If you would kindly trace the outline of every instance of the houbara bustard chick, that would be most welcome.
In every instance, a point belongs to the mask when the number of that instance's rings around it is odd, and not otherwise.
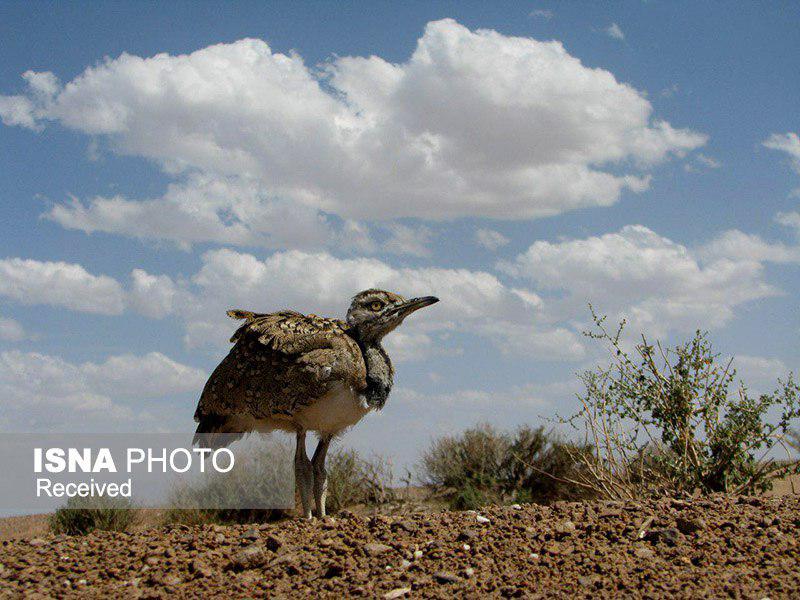
[[[393,367],[381,340],[414,311],[439,301],[433,296],[407,299],[390,292],[370,288],[354,296],[345,321],[288,311],[262,314],[241,310],[227,311],[230,317],[245,321],[230,339],[234,346],[206,383],[195,413],[198,425],[194,443],[209,446],[225,445],[251,431],[265,432],[280,429],[296,433],[295,475],[305,517],[312,517],[312,491],[317,516],[324,517],[327,482],[325,457],[332,438],[355,424],[370,411],[384,407],[393,384]],[[319,442],[311,461],[306,455],[305,438],[308,431],[318,434]]]

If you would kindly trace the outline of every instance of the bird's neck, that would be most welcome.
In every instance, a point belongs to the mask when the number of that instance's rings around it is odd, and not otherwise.
[[[367,373],[366,377],[367,387],[364,394],[370,407],[380,409],[385,405],[393,384],[393,367],[388,355],[379,340],[357,341],[365,361]]]

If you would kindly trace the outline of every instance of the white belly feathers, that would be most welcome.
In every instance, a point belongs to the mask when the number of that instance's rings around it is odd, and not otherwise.
[[[338,384],[327,394],[309,406],[304,408],[293,415],[293,420],[304,429],[325,434],[336,434],[354,425],[364,417],[370,410],[365,401],[358,393],[349,386],[344,384]]]

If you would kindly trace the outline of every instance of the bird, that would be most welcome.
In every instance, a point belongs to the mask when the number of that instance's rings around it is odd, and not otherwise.
[[[325,466],[326,455],[331,441],[357,423],[368,413],[383,408],[393,386],[394,368],[382,342],[383,338],[397,327],[412,313],[440,301],[434,295],[407,299],[398,294],[378,289],[368,289],[354,295],[344,320],[285,310],[272,313],[259,313],[238,309],[228,310],[228,317],[243,321],[230,340],[234,345],[209,378],[201,394],[194,416],[198,426],[192,444],[215,448],[226,446],[250,432],[288,431],[295,434],[294,470],[304,518],[312,518],[312,493],[314,511],[319,518],[326,517],[327,472]],[[306,432],[314,432],[320,440],[310,460],[306,453]]]

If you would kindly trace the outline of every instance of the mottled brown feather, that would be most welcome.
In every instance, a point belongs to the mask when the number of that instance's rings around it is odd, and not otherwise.
[[[196,422],[207,416],[250,416],[257,419],[268,418],[291,418],[295,411],[310,404],[327,393],[335,383],[342,382],[361,392],[366,388],[366,368],[361,350],[355,340],[348,335],[343,321],[289,311],[262,314],[236,309],[227,312],[230,317],[246,321],[232,336],[233,348],[211,375],[202,393],[195,415]]]

